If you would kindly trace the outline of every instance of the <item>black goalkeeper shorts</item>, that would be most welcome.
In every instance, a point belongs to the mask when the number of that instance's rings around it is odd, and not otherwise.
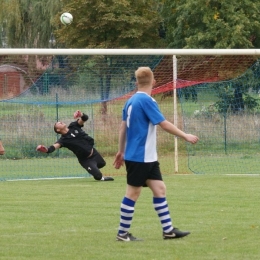
[[[125,162],[127,174],[127,184],[133,186],[137,187],[144,186],[142,187],[147,187],[146,182],[148,180],[163,180],[158,161],[147,163],[135,162],[126,160]]]

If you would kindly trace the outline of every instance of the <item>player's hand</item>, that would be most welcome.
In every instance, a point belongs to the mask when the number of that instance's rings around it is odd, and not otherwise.
[[[113,164],[116,169],[118,169],[122,166],[124,165],[124,161],[123,154],[119,152],[116,154],[116,156]]]
[[[75,113],[74,111],[74,119],[76,119],[82,116],[84,114],[80,111],[78,109]]]
[[[185,139],[186,141],[191,143],[194,144],[198,142],[199,138],[197,136],[190,134],[186,134]]]
[[[46,146],[42,145],[38,145],[36,149],[36,150],[40,152],[47,153],[48,152],[48,148]]]

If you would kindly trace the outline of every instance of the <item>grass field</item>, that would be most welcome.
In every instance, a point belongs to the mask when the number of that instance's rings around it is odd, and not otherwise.
[[[164,176],[167,187],[167,198],[174,224],[181,229],[191,231],[191,235],[183,239],[164,241],[162,237],[160,224],[152,205],[151,192],[145,188],[137,204],[131,231],[136,236],[141,237],[145,241],[125,243],[114,241],[119,223],[119,207],[125,191],[125,176],[117,176],[114,182],[97,182],[90,178],[59,180],[25,181],[6,181],[0,182],[0,220],[0,259],[88,259],[117,260],[121,259],[150,260],[172,259],[177,260],[207,260],[211,259],[244,260],[259,259],[260,251],[259,245],[260,225],[259,191],[260,179],[258,175],[199,175],[188,174],[184,175],[168,175]]]
[[[82,168],[75,157],[65,158],[50,158],[48,157],[39,159],[35,158],[33,159],[11,160],[0,160],[1,169],[0,174],[0,180],[25,179],[34,179],[51,178],[74,177],[85,177],[89,176],[89,175],[84,168]],[[102,173],[106,176],[112,176],[125,175],[125,168],[121,168],[118,170],[115,169],[113,165],[114,159],[114,155],[109,157],[105,157],[106,163],[107,163],[105,167],[101,169]],[[162,173],[174,173],[174,160],[173,155],[169,153],[167,156],[161,156],[160,160]],[[179,167],[180,173],[191,173],[187,166],[187,157],[183,155],[179,157]]]

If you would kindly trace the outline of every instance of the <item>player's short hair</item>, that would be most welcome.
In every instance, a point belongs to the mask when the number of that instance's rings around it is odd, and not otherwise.
[[[152,84],[153,80],[154,80],[154,76],[152,70],[148,67],[139,67],[135,72],[135,76],[138,84],[142,86],[143,85],[148,85]]]
[[[57,126],[56,128],[57,121],[54,125],[54,132],[58,134],[60,133],[57,131]]]

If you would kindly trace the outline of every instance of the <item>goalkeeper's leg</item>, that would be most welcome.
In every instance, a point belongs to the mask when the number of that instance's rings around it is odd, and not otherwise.
[[[95,180],[101,180],[102,178],[102,174],[98,167],[97,166],[97,162],[92,159],[87,159],[83,161],[80,161],[81,166],[87,170],[87,172],[93,176]]]
[[[97,166],[99,169],[104,167],[106,165],[106,161],[104,159],[94,147],[93,149],[93,153],[91,157],[89,158],[96,161],[97,165]]]
[[[106,163],[102,157],[98,152],[94,151],[92,156],[83,161],[79,161],[82,167],[87,170],[87,172],[93,176],[95,180],[106,181],[112,181],[115,180],[111,177],[103,177],[103,175],[99,169],[100,168],[104,167],[106,164]]]

